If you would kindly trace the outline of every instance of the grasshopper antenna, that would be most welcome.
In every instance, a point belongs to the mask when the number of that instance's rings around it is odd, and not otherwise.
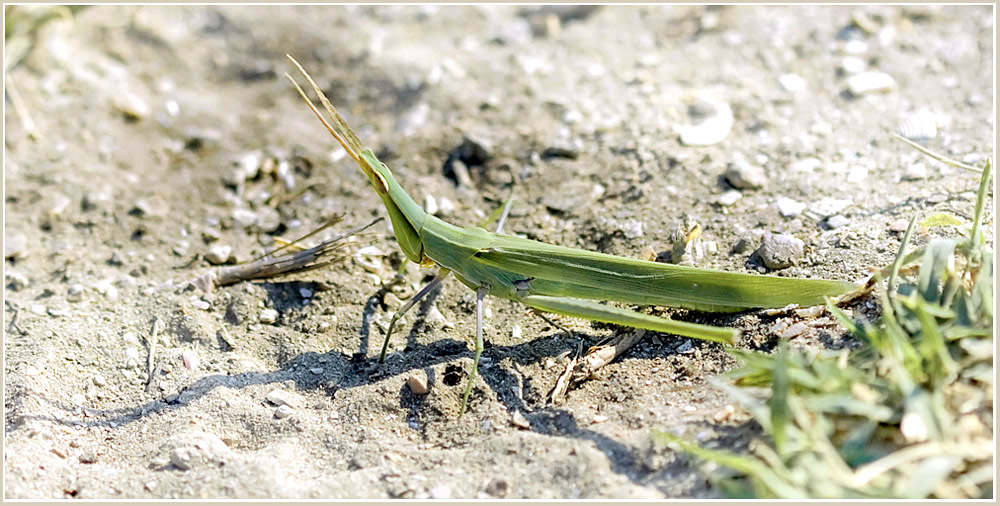
[[[315,106],[297,82],[286,71],[285,76],[295,87],[300,95],[328,131],[354,160],[360,163],[359,153],[362,149],[360,142],[352,130],[348,127],[308,72],[290,55],[286,55],[308,81],[330,115],[336,125],[336,128],[329,123]]]

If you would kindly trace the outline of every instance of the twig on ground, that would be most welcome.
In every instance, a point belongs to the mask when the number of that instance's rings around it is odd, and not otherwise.
[[[210,291],[217,286],[224,286],[251,279],[266,279],[286,274],[303,272],[323,267],[343,258],[337,257],[326,259],[334,252],[342,249],[347,245],[340,242],[345,238],[358,233],[383,220],[380,216],[367,224],[357,227],[308,249],[278,257],[267,258],[261,257],[250,263],[217,269],[188,282],[206,291]],[[330,224],[328,224],[278,248],[269,254],[285,249],[313,235]]]

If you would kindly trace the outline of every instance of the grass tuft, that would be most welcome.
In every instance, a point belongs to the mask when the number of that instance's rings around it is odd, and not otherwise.
[[[768,437],[752,444],[749,456],[709,449],[667,432],[654,432],[655,440],[721,467],[710,476],[723,494],[738,497],[815,498],[989,498],[993,481],[993,253],[985,243],[982,226],[992,166],[988,160],[982,173],[972,226],[965,240],[935,239],[907,254],[916,219],[911,220],[895,262],[880,273],[882,315],[877,322],[854,320],[830,302],[829,311],[864,343],[857,351],[790,350],[784,341],[773,355],[745,350],[731,351],[746,364],[716,383],[749,411]],[[937,214],[924,220],[924,226],[963,224],[956,217]],[[765,401],[750,392],[769,386],[770,395]]]

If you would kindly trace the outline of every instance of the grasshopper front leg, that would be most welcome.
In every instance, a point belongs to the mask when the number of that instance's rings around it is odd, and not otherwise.
[[[407,312],[420,300],[428,294],[448,276],[451,270],[441,267],[437,275],[393,315],[389,323],[380,354],[379,363],[384,362],[391,336],[399,319]],[[495,233],[500,234],[509,214],[514,195],[512,193],[495,212],[480,225],[484,227],[488,225],[495,219],[499,212],[499,219]]]
[[[379,363],[384,362],[391,336],[399,319],[415,305],[419,301],[428,294],[446,278],[450,272],[449,269],[441,268],[437,275],[404,305],[397,311],[393,315],[390,321],[385,335],[380,354]]]

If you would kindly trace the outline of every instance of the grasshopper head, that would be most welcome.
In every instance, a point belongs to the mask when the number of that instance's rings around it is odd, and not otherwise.
[[[358,164],[383,202],[389,215],[398,243],[408,259],[421,264],[425,258],[420,233],[427,215],[421,207],[417,205],[395,180],[387,166],[381,162],[371,150],[364,147],[351,128],[341,116],[309,74],[290,54],[288,57],[304,76],[320,99],[332,122],[327,121],[298,84],[289,74],[285,74],[295,87],[298,93],[327,130]]]
[[[420,239],[420,232],[428,215],[403,189],[394,178],[389,168],[379,160],[370,149],[364,149],[360,154],[358,162],[368,178],[370,183],[381,199],[389,215],[395,235],[400,246],[407,258],[420,264],[424,259],[423,245]]]

